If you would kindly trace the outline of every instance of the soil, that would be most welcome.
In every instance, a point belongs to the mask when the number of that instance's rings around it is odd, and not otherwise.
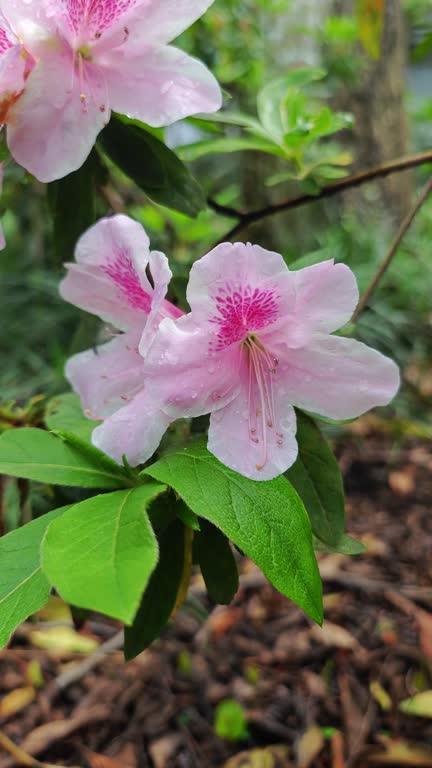
[[[159,641],[133,662],[123,663],[117,625],[94,615],[84,623],[61,652],[54,633],[54,649],[46,649],[46,633],[64,630],[60,621],[24,625],[0,657],[0,767],[58,765],[92,768],[306,768],[359,768],[378,765],[432,766],[432,694],[424,693],[432,689],[432,457],[430,444],[413,439],[396,444],[364,424],[362,428],[345,436],[338,449],[347,491],[348,532],[369,546],[366,554],[353,558],[335,554],[319,555],[325,593],[325,623],[323,629],[313,626],[298,609],[269,586],[251,562],[241,561],[241,588],[230,607],[211,606],[197,576],[189,599]],[[248,730],[233,742],[216,734],[215,715],[219,703],[229,699],[240,703]],[[73,641],[101,645],[100,656],[77,653]],[[407,707],[419,707],[420,717],[405,711]],[[83,660],[93,667],[87,672]]]

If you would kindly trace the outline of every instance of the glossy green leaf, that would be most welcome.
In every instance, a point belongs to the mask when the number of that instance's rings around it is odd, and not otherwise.
[[[97,427],[100,422],[86,418],[83,412],[78,394],[68,392],[61,395],[57,395],[50,400],[47,406],[45,414],[45,424],[49,430],[64,431],[72,433],[83,440],[90,443],[93,430]]]
[[[205,140],[179,148],[179,156],[186,161],[192,161],[204,156],[212,154],[218,154],[233,153],[243,151],[259,151],[279,156],[284,156],[284,154],[278,146],[267,139],[256,138],[244,136],[235,138],[220,138]]]
[[[124,487],[127,482],[123,469],[99,452],[92,457],[83,455],[76,447],[66,443],[58,436],[37,428],[23,428],[8,431],[0,436],[0,473],[7,475],[53,484],[102,489],[111,489]]]
[[[258,95],[257,102],[258,113],[261,123],[270,135],[281,141],[287,128],[286,117],[285,112],[287,107],[285,101],[287,94],[290,89],[299,89],[312,82],[322,79],[325,75],[325,71],[321,69],[305,67],[292,70],[283,77],[277,79],[269,83],[262,89]]]
[[[228,540],[220,530],[206,520],[201,520],[201,532],[196,534],[194,538],[194,561],[199,564],[209,595],[216,603],[229,604],[238,590],[239,582],[237,565]]]
[[[321,541],[318,537],[314,537],[314,548],[316,552],[325,553],[337,553],[352,556],[363,554],[367,551],[367,547],[360,542],[350,536],[343,534],[333,547]]]
[[[201,187],[178,157],[161,141],[142,126],[132,123],[125,122],[114,116],[98,138],[100,146],[116,165],[129,177],[155,202],[190,216],[194,217],[207,206]]]
[[[301,500],[295,490],[283,476],[269,482],[256,482],[248,479],[227,468],[208,452],[203,441],[195,441],[186,448],[167,455],[146,469],[143,473],[171,486],[197,515],[206,519],[217,527],[256,563],[275,587],[295,602],[319,624],[322,620],[322,594],[320,577],[312,545],[312,533],[308,517]]]
[[[181,521],[175,521],[164,531],[159,541],[159,562],[150,579],[132,626],[125,628],[125,656],[127,660],[134,658],[153,642],[167,623],[174,609],[183,574],[185,553],[185,529]]]
[[[295,488],[302,499],[311,521],[313,531],[321,540],[330,545],[335,545],[339,540],[344,532],[345,524],[345,508],[343,483],[341,473],[337,462],[331,450],[319,429],[313,420],[301,411],[297,411],[297,440],[299,447],[299,455],[294,465],[287,470],[285,476]]]
[[[70,507],[64,507],[53,511],[2,537],[0,541],[0,647],[4,646],[9,640],[12,633],[25,619],[44,606],[50,594],[50,583],[42,571],[40,561],[40,545],[46,530],[50,524]]]
[[[49,527],[42,545],[42,563],[45,574],[65,600],[79,607],[99,611],[128,623],[132,623],[145,588],[158,560],[158,544],[148,517],[148,507],[152,500],[165,490],[164,486],[152,482],[134,489],[119,491],[94,497],[74,506]]]
[[[48,189],[48,199],[53,221],[53,235],[55,252],[59,265],[63,262],[72,260],[76,243],[83,232],[96,221],[95,196],[96,179],[101,174],[100,163],[96,153],[92,153],[79,170],[49,184]]]

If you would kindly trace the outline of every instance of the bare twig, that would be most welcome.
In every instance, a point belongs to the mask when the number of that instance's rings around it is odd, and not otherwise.
[[[432,177],[431,177],[417,200],[415,205],[403,221],[397,233],[388,253],[385,258],[361,299],[356,309],[352,318],[352,322],[355,322],[368,303],[371,297],[394,258],[405,236],[417,215],[432,191]]]
[[[123,648],[124,636],[123,630],[121,630],[104,643],[90,656],[80,663],[60,674],[54,681],[54,687],[58,690],[62,690],[79,681],[103,661],[106,656]]]
[[[432,150],[404,157],[385,163],[347,177],[329,185],[322,187],[319,193],[315,195],[306,193],[251,212],[243,212],[220,204],[211,199],[208,202],[209,206],[222,215],[232,218],[238,218],[238,222],[219,242],[230,240],[251,224],[276,214],[291,210],[316,201],[331,197],[344,191],[358,187],[370,181],[430,163],[432,163]]]

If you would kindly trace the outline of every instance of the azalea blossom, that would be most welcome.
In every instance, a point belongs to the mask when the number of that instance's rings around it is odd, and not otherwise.
[[[375,406],[388,404],[399,388],[399,372],[395,363],[380,353],[353,339],[331,334],[349,321],[358,301],[358,291],[355,276],[347,266],[329,260],[298,271],[289,271],[281,255],[256,246],[238,243],[221,245],[193,265],[187,295],[192,312],[178,319],[164,318],[151,342],[141,346],[144,360],[146,423],[152,427],[140,434],[142,461],[153,453],[157,431],[162,436],[168,420],[211,413],[207,448],[225,464],[253,480],[268,480],[284,472],[297,458],[295,406],[337,420],[354,418]],[[98,428],[97,444],[114,457],[120,453],[132,456],[135,449],[129,449],[129,435],[118,433],[117,424],[111,419]],[[147,417],[148,409],[154,407],[153,419]]]
[[[99,132],[108,123],[112,110],[140,120],[155,127],[168,125],[191,114],[216,111],[221,107],[221,91],[215,79],[202,63],[168,44],[207,10],[214,0],[0,0],[0,52],[0,94],[8,94],[2,113],[8,128],[8,143],[15,160],[42,181],[48,182],[66,175],[80,167],[90,152]],[[21,89],[10,88],[9,77],[21,75]],[[5,68],[1,62],[6,55],[10,61]],[[31,71],[25,71],[26,60],[31,62]]]
[[[75,391],[80,395],[82,406],[88,418],[95,420],[104,420],[104,427],[113,429],[117,435],[117,445],[112,447],[112,456],[121,463],[124,452],[133,465],[145,460],[144,452],[154,452],[160,441],[160,424],[169,425],[171,418],[161,413],[155,421],[157,429],[152,444],[152,420],[157,408],[144,389],[144,360],[138,350],[140,342],[149,343],[163,317],[177,318],[184,313],[164,298],[171,275],[165,255],[149,249],[149,240],[141,225],[124,215],[118,215],[100,221],[82,236],[76,248],[76,262],[65,265],[69,271],[59,287],[63,298],[80,308],[96,315],[120,331],[107,343],[72,356],[66,366],[66,375]],[[93,432],[94,443],[98,444],[98,427]],[[146,273],[148,267],[151,273],[153,286],[149,282]]]
[[[24,90],[25,82],[33,67],[34,61],[15,34],[3,14],[0,11],[0,128],[8,121],[10,110],[19,98]]]

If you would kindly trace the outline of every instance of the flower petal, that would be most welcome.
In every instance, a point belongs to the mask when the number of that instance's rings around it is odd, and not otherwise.
[[[271,287],[278,296],[278,310],[285,312],[285,305],[292,305],[294,298],[294,291],[290,274],[281,255],[264,249],[257,245],[238,243],[222,243],[194,264],[191,270],[187,293],[187,298],[195,317],[202,319],[208,318],[217,307],[216,298],[220,291],[238,290],[248,286],[265,290]]]
[[[8,145],[16,161],[43,182],[49,182],[67,175],[81,167],[92,149],[98,134],[109,119],[109,110],[101,111],[106,100],[105,85],[96,69],[87,66],[87,80],[88,96],[85,109],[81,99],[81,89],[79,79],[74,72],[72,53],[63,48],[55,53],[46,53],[38,62],[27,79],[25,91],[12,108],[8,120]]]
[[[99,59],[106,78],[111,108],[116,111],[138,119],[154,127],[165,126],[183,118],[203,111],[212,112],[218,110],[222,104],[221,90],[214,77],[202,63],[172,46],[159,46],[144,48],[137,53],[130,52],[127,45],[108,52]]]
[[[121,458],[125,455],[130,465],[135,466],[148,460],[158,447],[162,437],[172,420],[172,419],[162,412],[155,401],[142,389],[128,405],[120,409],[94,430],[92,437],[93,444],[119,463],[123,463]]]
[[[171,41],[194,23],[213,4],[214,0],[163,0],[141,0],[131,17],[130,32],[134,39],[141,42],[146,41],[165,43]]]
[[[161,321],[165,317],[170,317],[176,319],[184,314],[182,311],[165,299],[170,281],[172,276],[167,257],[162,253],[154,251],[150,255],[149,266],[154,285],[152,296],[151,307],[140,343],[139,348],[140,354],[145,357],[154,339]]]
[[[90,418],[97,420],[104,419],[126,404],[143,387],[143,361],[137,350],[138,336],[130,333],[122,335],[101,346],[79,353],[68,360],[64,373],[74,389],[80,396],[82,408]]]
[[[293,307],[288,313],[286,319],[290,345],[303,346],[316,333],[331,333],[346,324],[351,318],[358,301],[359,295],[357,283],[354,273],[344,264],[334,264],[334,260],[328,260],[300,270],[290,272],[295,286],[295,302]]]
[[[298,450],[296,438],[296,419],[294,409],[280,397],[275,396],[275,406],[278,417],[278,431],[267,426],[265,454],[262,437],[258,443],[252,440],[249,430],[246,395],[242,392],[237,398],[221,410],[211,413],[208,448],[221,462],[248,478],[259,481],[270,480],[286,471],[296,461]]]
[[[376,406],[387,405],[396,394],[400,384],[399,369],[393,361],[362,343],[352,339],[334,336],[323,336],[314,340],[308,347],[288,350],[286,359],[282,360],[280,374],[283,384],[287,401],[300,408],[334,419],[340,420],[354,418]]]
[[[227,349],[215,356],[210,347],[211,338],[207,332],[196,325],[189,314],[174,322],[169,318],[162,320],[155,338],[147,354],[144,369],[148,390],[160,400],[162,409],[173,418],[199,416],[220,408],[236,396],[239,386],[240,349]]]
[[[97,315],[118,328],[126,330],[131,327],[137,326],[142,330],[152,305],[152,289],[145,272],[149,259],[149,240],[142,226],[123,214],[100,220],[80,238],[76,250],[76,263],[67,264],[68,273],[60,285],[60,292],[63,298],[82,309]]]

